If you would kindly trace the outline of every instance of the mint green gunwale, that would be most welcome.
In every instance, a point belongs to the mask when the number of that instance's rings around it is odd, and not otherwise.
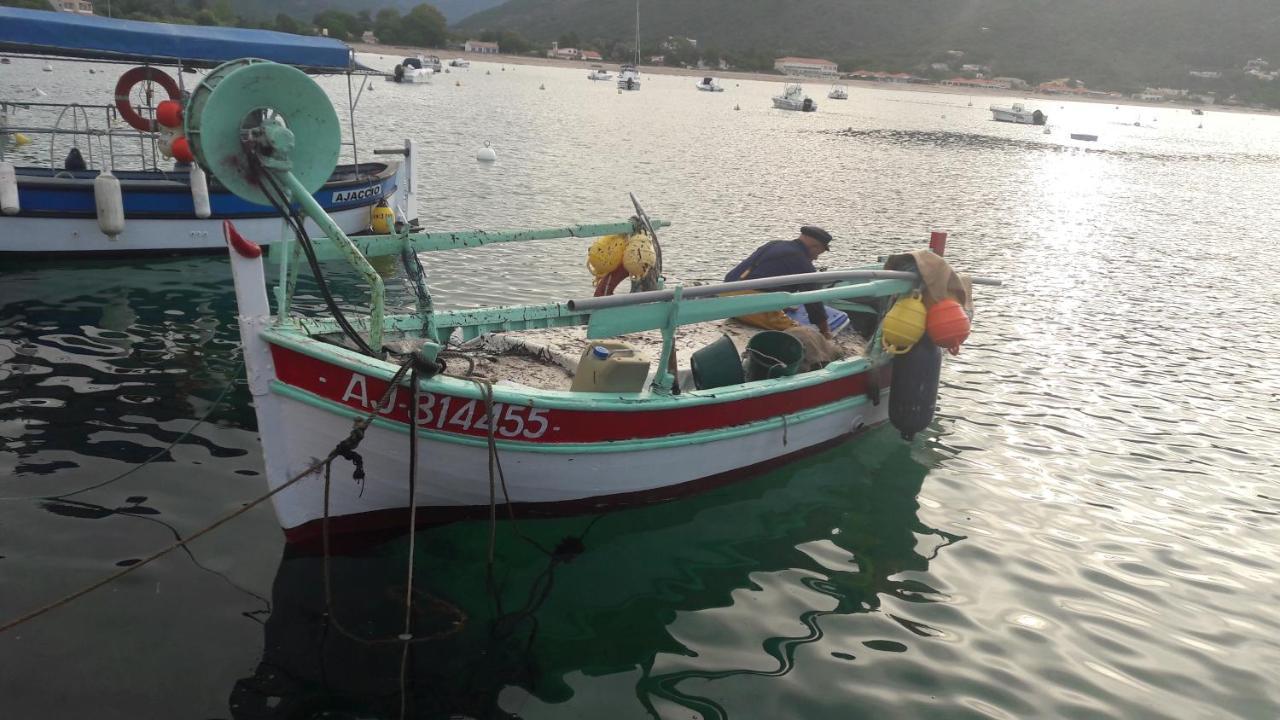
[[[499,450],[551,454],[601,454],[680,447],[725,440],[805,422],[868,403],[866,396],[859,395],[798,412],[725,428],[663,437],[590,443],[539,443],[497,439],[495,443]],[[369,412],[359,411],[286,384],[275,379],[270,385],[274,393],[353,420],[369,416]],[[431,430],[419,429],[419,436],[431,440],[475,447],[487,447],[487,439]],[[373,420],[372,425],[407,435],[411,432],[407,424],[393,421],[380,416]],[[872,426],[864,425],[849,430],[853,432]]]
[[[821,369],[788,377],[705,390],[696,390],[669,396],[650,394],[617,395],[538,389],[534,392],[522,392],[520,388],[495,384],[493,388],[495,402],[532,407],[585,410],[636,411],[681,408],[728,402],[783,393],[856,375],[869,369],[871,364],[866,356],[835,361]],[[285,328],[276,328],[263,331],[263,336],[268,342],[344,368],[386,381],[393,377],[398,367],[386,362],[372,359],[355,351],[313,339]],[[472,399],[481,399],[480,388],[471,381],[450,377],[433,376],[423,382],[423,390]]]

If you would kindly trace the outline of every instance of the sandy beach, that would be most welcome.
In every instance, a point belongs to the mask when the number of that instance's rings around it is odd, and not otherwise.
[[[847,79],[838,79],[839,83],[849,87],[874,88],[900,91],[997,98],[1020,97],[1041,102],[1064,101],[1143,107],[1188,108],[1199,107],[1218,112],[1274,114],[1278,111],[1259,110],[1242,107],[1214,105],[1208,106],[1194,102],[1151,102],[1122,97],[1096,97],[1039,93],[1028,91],[976,88],[910,83],[892,83]],[[461,57],[472,61],[512,65],[572,68],[588,68],[597,63],[615,71],[619,63],[579,61],[506,54],[468,54],[456,49],[422,48],[380,44],[348,43],[356,52],[402,57],[418,54],[435,55],[447,63],[450,58]],[[691,69],[641,64],[640,69],[642,73],[693,77],[698,78],[712,76],[724,80],[753,80],[779,83],[801,81],[825,83],[830,79],[787,77],[779,74],[728,70],[722,71]]]

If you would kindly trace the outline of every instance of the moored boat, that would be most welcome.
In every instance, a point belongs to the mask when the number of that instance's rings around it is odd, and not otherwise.
[[[386,79],[397,83],[420,84],[427,84],[431,82],[433,75],[439,72],[422,55],[405,58],[394,67],[392,73]]]
[[[775,108],[794,111],[812,112],[817,110],[817,103],[805,94],[803,87],[797,83],[789,83],[784,86],[783,95],[773,96],[772,101]]]
[[[613,76],[605,69],[601,66],[598,65],[593,67],[587,76],[589,80],[598,81],[606,81],[611,80]]]
[[[847,86],[837,84],[832,86],[827,96],[829,99],[842,100],[848,99]]]
[[[695,86],[697,90],[708,92],[723,92],[724,88],[712,77],[703,77]]]
[[[52,259],[83,255],[165,254],[221,251],[221,221],[233,218],[238,226],[270,243],[280,222],[273,208],[244,201],[190,162],[192,158],[179,103],[190,88],[185,85],[187,73],[166,71],[164,67],[210,68],[245,54],[265,58],[317,73],[350,75],[357,89],[377,73],[356,64],[351,49],[337,40],[234,28],[184,26],[0,7],[0,50],[75,62],[140,63],[120,74],[112,102],[96,105],[84,98],[49,98],[60,102],[5,101],[5,107],[22,111],[6,118],[7,130],[29,141],[48,157],[47,162],[20,164],[9,161],[0,145],[0,254]],[[353,136],[349,142],[350,163],[340,165],[315,189],[314,198],[345,233],[368,232],[374,208],[383,200],[407,223],[417,220],[412,190],[412,145],[372,153],[356,144]],[[347,97],[353,112],[359,94]]]
[[[621,67],[617,76],[617,86],[619,90],[628,91],[639,91],[641,88],[641,83],[640,74],[637,65],[631,64],[623,64]]]
[[[636,23],[635,28],[636,32],[634,52],[634,62],[629,64],[623,64],[620,68],[617,78],[617,87],[619,91],[640,91],[641,85],[639,68],[640,62],[640,51],[639,0],[636,1]]]
[[[277,65],[244,61],[217,68],[196,90],[189,105],[198,159],[210,173],[247,200],[268,202],[290,215],[290,200],[329,234],[327,243],[296,236],[314,269],[325,258],[345,257],[369,284],[371,299],[368,315],[347,318],[332,304],[332,317],[292,318],[290,271],[281,267],[277,312],[270,312],[260,248],[226,223],[244,352],[275,510],[288,539],[402,523],[407,512],[417,522],[488,513],[497,505],[517,506],[525,513],[561,514],[669,499],[810,453],[891,418],[907,437],[925,427],[933,413],[941,352],[918,332],[912,346],[880,351],[886,307],[920,286],[920,274],[877,266],[708,286],[661,288],[660,226],[636,204],[633,219],[545,231],[403,233],[350,239],[332,224],[309,194],[324,167],[293,162],[337,154],[320,131],[332,109],[305,76]],[[589,264],[604,280],[631,275],[639,291],[534,305],[455,310],[434,308],[418,254],[516,241],[596,237]],[[711,339],[727,331],[729,318],[813,302],[830,302],[855,315],[871,343],[856,339],[850,352],[805,368],[779,333],[748,334],[746,370],[732,339],[720,338],[693,353],[677,352],[677,338],[709,324]],[[385,316],[382,281],[366,259],[378,255],[400,255],[418,292],[416,312]],[[245,110],[261,106],[249,89],[266,86],[274,96],[294,98],[295,121],[244,126]],[[796,291],[797,282],[831,286]],[[645,335],[653,354],[640,353]]]
[[[994,121],[1022,124],[1028,124],[1040,126],[1045,125],[1047,121],[1047,115],[1038,109],[1033,111],[1027,109],[1020,103],[1016,103],[1010,106],[990,106]]]

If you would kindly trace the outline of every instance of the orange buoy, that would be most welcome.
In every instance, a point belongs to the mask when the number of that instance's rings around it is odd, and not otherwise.
[[[156,118],[160,125],[169,128],[177,128],[182,126],[182,106],[178,101],[170,100],[163,100],[156,106]]]
[[[191,150],[188,140],[183,136],[179,135],[173,139],[171,147],[172,156],[180,162],[189,163],[194,160],[194,156]]]
[[[958,354],[960,345],[966,340],[970,333],[970,322],[968,316],[958,302],[951,298],[945,298],[931,305],[927,312],[926,325],[929,337],[937,346],[946,348],[953,355]]]

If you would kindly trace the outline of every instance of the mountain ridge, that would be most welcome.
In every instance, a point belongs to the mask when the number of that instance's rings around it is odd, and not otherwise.
[[[1168,81],[1185,76],[1189,69],[1238,69],[1248,58],[1265,57],[1280,62],[1280,4],[1269,0],[1071,0],[784,0],[645,0],[641,4],[641,45],[655,51],[667,36],[688,36],[724,54],[825,56],[845,64],[906,70],[935,60],[947,50],[963,50],[967,61],[991,65],[993,73],[1037,80],[1066,75],[1099,83],[1134,83]],[[586,44],[629,42],[634,33],[634,0],[513,0],[473,15],[454,25],[458,32],[517,31],[535,42],[548,42],[570,32]]]

